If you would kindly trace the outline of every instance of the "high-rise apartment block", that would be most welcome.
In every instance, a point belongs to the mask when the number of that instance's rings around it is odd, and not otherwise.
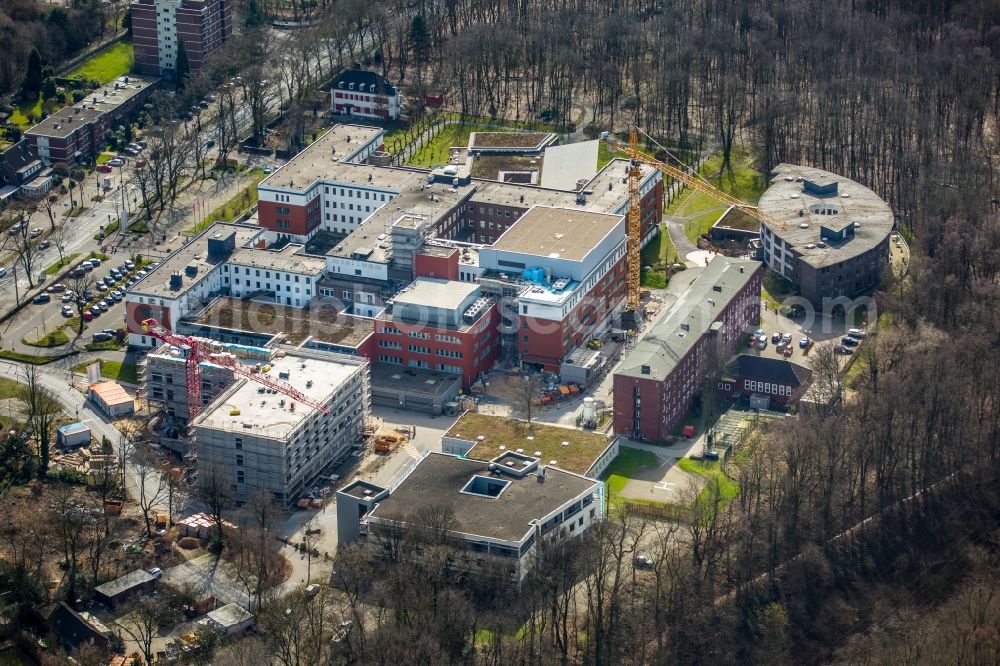
[[[134,56],[136,67],[140,73],[151,74],[171,78],[175,77],[180,43],[184,44],[192,75],[199,72],[209,54],[220,47],[232,32],[232,0],[134,0],[131,4]]]

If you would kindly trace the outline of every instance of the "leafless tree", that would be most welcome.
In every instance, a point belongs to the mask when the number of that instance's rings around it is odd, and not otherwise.
[[[147,443],[140,443],[135,446],[131,456],[131,464],[135,473],[138,490],[138,502],[142,515],[147,535],[152,536],[152,522],[151,515],[154,511],[166,497],[167,487],[164,474],[159,459]]]
[[[512,399],[512,406],[515,412],[522,413],[530,429],[535,410],[536,402],[539,398],[542,384],[540,375],[536,373],[527,373],[522,376],[513,380],[514,388]]]
[[[171,610],[165,606],[156,598],[144,596],[133,602],[117,620],[116,625],[130,638],[138,644],[147,665],[153,664],[155,656],[152,643],[159,634],[159,627],[169,621]]]
[[[54,428],[56,421],[62,414],[62,406],[56,398],[41,382],[40,374],[36,366],[26,365],[23,369],[23,383],[19,388],[18,398],[22,406],[22,412],[32,427],[38,446],[38,472],[39,478],[44,478],[48,470],[52,432]]]
[[[24,269],[29,285],[33,287],[35,283],[36,263],[39,253],[37,240],[31,236],[31,216],[35,209],[35,202],[24,199],[17,199],[8,209],[8,217],[13,220],[17,230],[6,234],[1,249],[13,252],[16,256],[16,260]]]
[[[196,498],[205,504],[215,525],[215,534],[214,541],[220,551],[225,541],[226,536],[224,528],[225,517],[234,505],[234,498],[232,490],[233,478],[229,468],[211,461],[199,460],[198,465],[197,487],[194,494]]]
[[[91,272],[84,271],[80,268],[80,272],[75,275],[68,275],[63,282],[69,291],[73,293],[74,297],[71,303],[76,310],[78,320],[77,323],[77,337],[82,336],[85,323],[83,315],[88,302],[83,296],[88,292],[95,292],[97,281],[96,276]]]

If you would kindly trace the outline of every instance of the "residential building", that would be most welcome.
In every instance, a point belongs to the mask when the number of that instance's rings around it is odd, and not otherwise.
[[[727,364],[717,383],[718,391],[728,399],[749,398],[753,407],[768,409],[772,407],[785,407],[799,399],[805,391],[811,376],[811,370],[783,358],[774,358],[747,353],[738,355]]]
[[[60,601],[54,608],[48,619],[48,628],[66,651],[76,650],[86,645],[93,646],[103,651],[110,648],[112,632],[104,623],[88,612],[78,612],[72,608],[64,601]]]
[[[500,342],[498,333],[499,315],[495,301],[484,294],[478,284],[420,277],[397,294],[375,321],[375,362],[461,375],[463,388],[468,389],[482,372],[492,367],[499,351]]]
[[[793,284],[801,296],[818,308],[832,312],[834,307],[848,308],[850,299],[869,293],[878,285],[889,262],[889,237],[895,223],[889,205],[867,187],[844,177],[821,169],[782,163],[775,168],[771,185],[760,198],[759,208],[780,222],[775,224],[761,222],[761,245],[765,264]]]
[[[244,631],[253,626],[255,620],[254,615],[238,604],[230,603],[207,613],[205,617],[198,620],[197,624],[214,630],[220,635],[226,637],[232,636]]]
[[[717,365],[716,372],[722,373],[726,361],[741,342],[746,331],[752,329],[760,320],[760,296],[762,265],[755,261],[716,256],[670,309],[624,357],[613,378],[614,408],[614,432],[634,438],[660,442],[668,438],[687,412],[695,395],[701,391],[703,373],[713,364]]]
[[[130,6],[135,66],[138,71],[171,79],[175,77],[180,43],[184,44],[192,76],[200,72],[208,56],[220,47],[232,33],[234,0],[133,0]]]
[[[330,99],[331,111],[336,114],[343,114],[354,117],[381,120],[396,120],[400,117],[402,98],[396,87],[382,76],[374,72],[353,68],[342,71],[332,83]]]
[[[78,103],[60,109],[26,131],[24,137],[36,157],[46,164],[59,162],[74,163],[88,160],[97,156],[104,144],[107,132],[138,111],[154,89],[160,78],[129,75],[122,76],[91,93]],[[29,170],[38,168],[29,165]]]
[[[366,360],[299,349],[276,355],[261,366],[260,374],[286,382],[314,402],[324,406],[325,411],[296,401],[293,397],[271,391],[249,379],[241,379],[217,396],[192,422],[198,452],[197,463],[199,469],[211,464],[231,474],[235,499],[245,501],[258,491],[268,491],[276,501],[286,504],[306,492],[325,471],[348,455],[355,444],[360,441],[370,402],[368,364]]]
[[[603,518],[603,485],[600,481],[544,464],[536,457],[508,451],[489,461],[473,460],[435,452],[430,452],[386,489],[359,480],[337,492],[338,508],[338,530],[346,530],[345,539],[367,532],[368,538],[376,542],[401,527],[422,527],[422,521],[434,511],[446,510],[453,522],[446,528],[451,541],[460,551],[452,565],[454,575],[481,573],[493,566],[501,566],[512,585],[520,587],[534,564],[538,549],[543,542],[579,538]],[[342,508],[344,527],[340,527]]]

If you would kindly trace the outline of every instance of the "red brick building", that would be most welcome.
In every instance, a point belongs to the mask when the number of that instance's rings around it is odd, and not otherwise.
[[[718,256],[679,298],[672,308],[633,348],[623,360],[614,377],[614,429],[616,433],[650,441],[661,441],[670,436],[686,414],[694,397],[702,390],[702,376],[709,363],[724,364],[740,343],[746,331],[756,326],[760,319],[760,295],[762,266],[759,262]]]
[[[492,366],[499,352],[498,311],[494,300],[483,296],[481,288],[475,284],[427,278],[419,278],[395,296],[392,303],[375,321],[375,341],[372,362],[398,365],[403,367],[439,371],[462,375],[462,386],[468,388],[480,374]]]
[[[173,78],[176,71],[179,44],[183,42],[188,58],[191,74],[197,74],[201,69],[207,57],[222,45],[232,32],[232,18],[233,0],[133,0],[130,6],[131,11],[134,55],[135,64],[139,72]]]

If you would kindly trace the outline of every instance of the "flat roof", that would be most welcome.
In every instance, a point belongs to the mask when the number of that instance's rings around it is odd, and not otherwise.
[[[274,335],[283,332],[286,340],[297,346],[310,338],[322,342],[357,348],[373,331],[372,319],[352,316],[339,311],[340,301],[329,297],[314,297],[307,308],[297,308],[274,303],[251,301],[228,297],[218,297],[197,313],[183,318],[186,323],[227,329]]]
[[[338,124],[332,128],[282,166],[277,169],[259,184],[263,187],[291,187],[295,189],[303,189],[319,178],[326,176],[330,166],[340,162],[356,150],[385,131],[378,127],[349,124]]]
[[[422,459],[387,498],[381,501],[368,515],[374,518],[397,519],[413,525],[419,519],[422,510],[429,507],[444,507],[450,509],[453,517],[452,530],[466,535],[479,536],[513,542],[521,541],[533,527],[530,521],[543,518],[598,485],[597,481],[552,467],[546,468],[544,482],[539,482],[535,472],[520,478],[511,475],[490,473],[488,462],[433,452]],[[509,485],[495,498],[461,492],[474,475],[482,475],[509,481]]]
[[[535,206],[523,215],[497,239],[493,246],[495,250],[577,261],[581,261],[622,221],[622,216],[578,210],[540,206]]]
[[[760,209],[784,222],[787,229],[770,228],[772,232],[791,246],[804,262],[816,267],[836,264],[871,250],[886,240],[893,228],[894,216],[888,204],[871,189],[841,175],[807,166],[782,163],[775,167],[771,184],[761,197],[758,204]],[[821,226],[838,226],[842,228],[848,224],[854,224],[854,236],[850,239],[824,243],[826,247],[817,247],[822,240]],[[803,180],[809,180],[819,185],[837,184],[836,194],[817,195],[805,189]],[[836,211],[834,215],[817,213],[813,210]]]
[[[316,412],[312,407],[298,403],[291,407],[295,400],[279,393],[273,394],[259,392],[263,387],[253,380],[241,380],[218,396],[193,422],[196,427],[230,431],[281,440],[286,439],[293,430]],[[311,399],[322,404],[327,402],[354,373],[361,362],[351,363],[347,360],[329,360],[293,353],[270,360],[268,371],[260,370],[263,375],[288,383]],[[288,373],[288,379],[282,379],[282,373]]]
[[[555,133],[528,131],[487,131],[483,132],[472,132],[468,144],[470,148],[485,150],[495,149],[506,150],[519,149],[525,151],[540,151],[545,143],[555,138]]]
[[[690,351],[715,322],[719,315],[761,266],[761,262],[720,256],[715,257],[661,319],[655,323],[646,335],[637,341],[633,349],[624,356],[616,375],[646,379],[663,380]],[[649,368],[648,374],[642,371],[644,365]],[[721,291],[714,290],[717,285]]]
[[[108,597],[111,598],[156,579],[157,578],[144,569],[137,569],[116,579],[95,587],[94,590]]]
[[[389,388],[394,390],[427,395],[437,398],[446,394],[455,387],[456,382],[461,385],[462,377],[461,375],[426,369],[405,367],[394,364],[375,362],[370,365],[370,375],[372,386],[378,388]]]
[[[230,263],[257,268],[309,275],[318,275],[325,271],[327,261],[323,258],[306,254],[302,244],[289,244],[279,250],[274,250],[249,247],[238,247],[231,256]]]
[[[541,459],[541,464],[554,465],[562,469],[580,474],[586,473],[611,442],[606,436],[593,432],[536,423],[528,430],[523,422],[474,412],[465,412],[448,431],[445,436],[477,442],[466,457],[479,460],[489,461],[508,450]]]
[[[232,254],[215,256],[208,253],[208,243],[210,239],[223,238],[231,232],[236,232],[235,244],[238,249],[252,240],[263,231],[260,227],[241,224],[217,223],[212,225],[161,261],[159,265],[127,291],[131,294],[148,295],[170,298],[179,297],[196,284],[209,272],[217,266],[228,261]],[[181,273],[180,287],[176,289],[170,287],[170,276],[175,273]],[[190,266],[198,270],[192,278],[184,272]]]
[[[253,615],[247,610],[238,604],[234,603],[229,603],[214,610],[207,613],[207,617],[222,627],[231,627],[236,626],[248,620],[253,619]]]
[[[594,140],[555,146],[550,146],[545,149],[541,177],[541,186],[558,189],[575,190],[580,179],[588,182],[596,176],[599,154],[599,140]]]
[[[159,77],[153,77],[130,74],[117,78],[93,92],[87,94],[85,98],[76,104],[62,108],[27,130],[25,133],[53,137],[66,137],[86,122],[94,120],[122,105],[159,81]]]
[[[472,296],[480,291],[479,285],[474,283],[423,277],[418,277],[406,287],[393,297],[394,303],[424,307],[430,307],[448,310],[454,310],[459,308]]]

